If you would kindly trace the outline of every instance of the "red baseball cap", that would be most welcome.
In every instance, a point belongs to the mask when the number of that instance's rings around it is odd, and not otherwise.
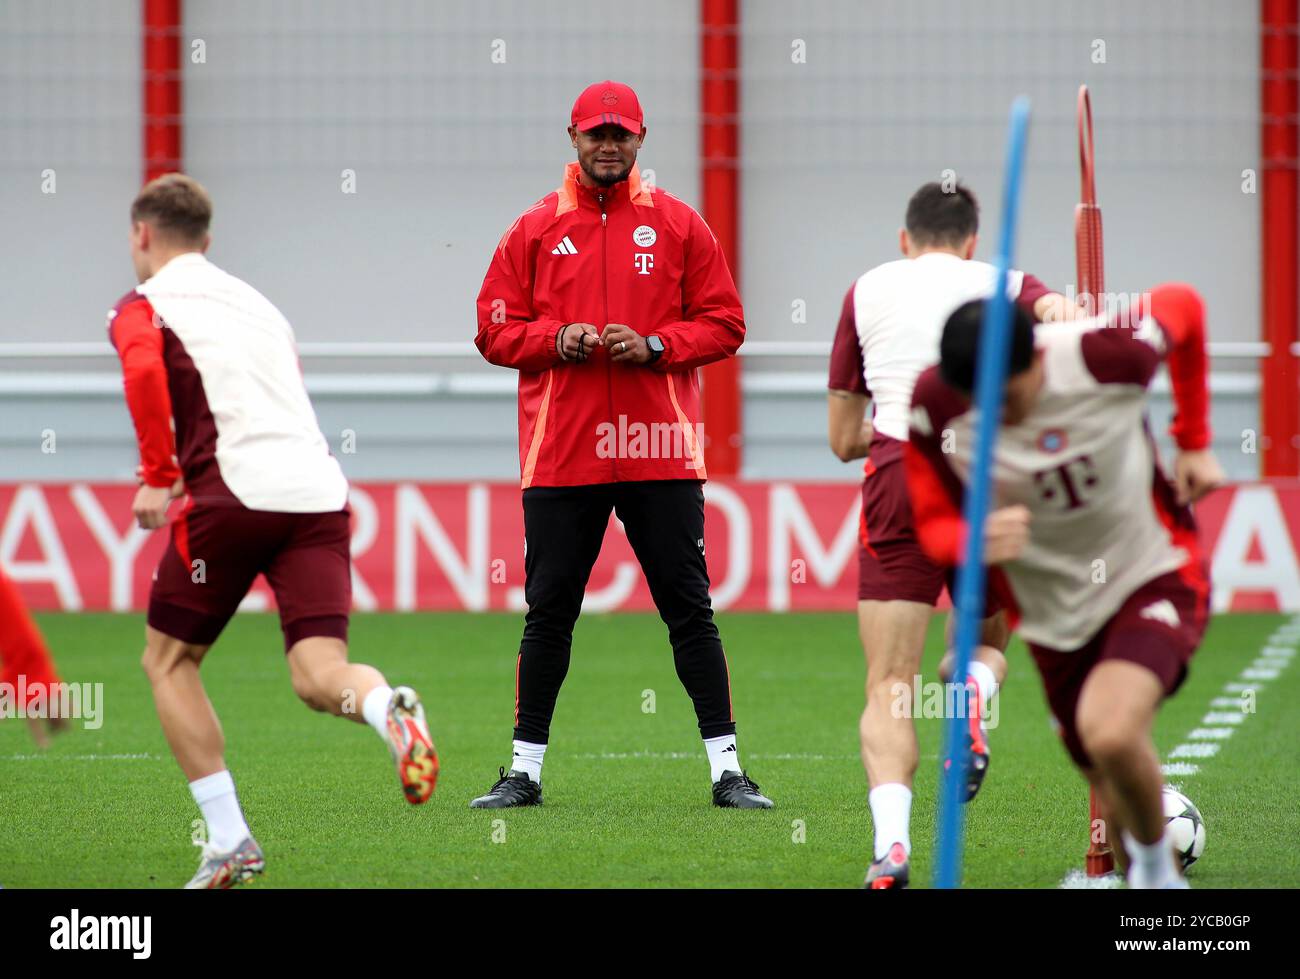
[[[579,96],[572,107],[571,124],[581,132],[611,123],[638,134],[643,130],[643,114],[636,94],[628,85],[608,80],[591,84]]]

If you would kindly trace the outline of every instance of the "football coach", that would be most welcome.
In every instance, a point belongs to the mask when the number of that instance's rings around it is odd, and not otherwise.
[[[711,771],[714,805],[769,809],[772,803],[744,773],[738,760],[727,663],[713,618],[704,550],[704,467],[697,368],[736,354],[745,332],[742,307],[721,247],[701,216],[681,200],[643,182],[635,161],[647,131],[637,95],[625,84],[605,80],[585,88],[573,105],[568,133],[578,159],[566,166],[561,185],[523,213],[500,239],[478,297],[476,345],[489,363],[518,370],[519,444],[525,535],[525,596],[528,609],[517,662],[512,766],[472,808],[501,808],[542,803],[541,771],[557,696],[568,670],[572,633],[612,510],[621,520],[670,637],[677,674],[693,702]]]

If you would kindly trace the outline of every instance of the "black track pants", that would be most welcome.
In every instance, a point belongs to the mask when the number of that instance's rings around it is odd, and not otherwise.
[[[612,509],[623,523],[658,610],[669,631],[677,674],[694,704],[702,737],[709,738],[734,733],[727,664],[712,613],[707,569],[703,549],[704,500],[702,484],[694,479],[626,482],[569,487],[534,487],[523,491],[526,550],[525,558],[527,617],[519,654],[515,739],[546,744],[557,696],[568,669],[573,627],[579,614],[586,585],[601,545]]]

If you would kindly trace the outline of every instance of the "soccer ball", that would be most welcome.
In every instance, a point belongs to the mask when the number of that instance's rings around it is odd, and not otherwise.
[[[1163,808],[1167,826],[1167,835],[1173,844],[1181,860],[1182,867],[1185,871],[1203,854],[1206,843],[1206,830],[1204,821],[1198,809],[1184,794],[1166,785],[1163,790]]]

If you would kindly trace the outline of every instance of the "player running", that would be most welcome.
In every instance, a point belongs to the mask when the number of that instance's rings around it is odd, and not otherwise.
[[[829,440],[833,451],[845,462],[866,457],[859,553],[859,632],[867,662],[866,705],[860,721],[861,753],[870,787],[869,802],[875,831],[874,856],[865,884],[871,889],[906,888],[909,874],[911,788],[918,761],[917,737],[909,712],[897,710],[898,703],[911,704],[929,620],[947,575],[917,545],[901,461],[913,386],[919,374],[938,360],[939,339],[946,316],[963,302],[992,292],[995,274],[992,265],[972,260],[978,236],[978,204],[968,187],[924,184],[910,199],[899,241],[904,258],[875,267],[857,279],[846,295],[832,348],[829,383]],[[1004,652],[1008,636],[1004,615],[991,615],[968,671],[971,765],[968,775],[968,801],[979,789],[990,760],[984,723],[988,704],[1007,674]],[[1073,319],[1075,306],[1031,275],[1012,271],[1008,288],[1016,303],[1040,319]],[[950,655],[939,666],[945,682],[950,672]],[[864,421],[869,400],[874,407],[872,422]]]
[[[319,428],[302,379],[293,331],[281,313],[255,289],[206,260],[212,204],[204,188],[188,176],[169,173],[145,185],[132,206],[131,254],[140,285],[109,312],[108,331],[123,365],[126,399],[137,433],[142,463],[133,512],[141,528],[164,527],[170,500],[189,493],[155,575],[150,595],[143,662],[165,734],[206,822],[208,839],[190,888],[228,888],[264,871],[264,856],[248,828],[225,760],[222,729],[200,681],[199,666],[259,574],[264,574],[276,597],[293,690],[312,709],[368,723],[390,747],[407,801],[424,803],[435,788],[439,765],[418,696],[408,687],[391,688],[378,669],[348,662],[346,640],[351,598],[348,485]]]
[[[1011,361],[994,461],[994,506],[986,525],[990,586],[1003,589],[1019,616],[1019,631],[1030,647],[1067,750],[1095,790],[1114,843],[1122,839],[1129,861],[1128,884],[1138,888],[1186,887],[1165,834],[1161,770],[1150,732],[1159,703],[1179,687],[1207,623],[1209,586],[1188,504],[1222,483],[1223,473],[1210,451],[1204,317],[1200,296],[1186,285],[1163,285],[1128,312],[1038,329],[1023,308],[1014,310]],[[952,567],[959,560],[965,530],[959,507],[974,448],[971,399],[983,303],[971,302],[956,310],[944,327],[939,365],[923,372],[915,387],[905,464],[921,545],[933,560]],[[1172,485],[1161,470],[1146,420],[1147,387],[1161,359],[1168,363],[1176,411],[1171,433],[1179,449]]]

